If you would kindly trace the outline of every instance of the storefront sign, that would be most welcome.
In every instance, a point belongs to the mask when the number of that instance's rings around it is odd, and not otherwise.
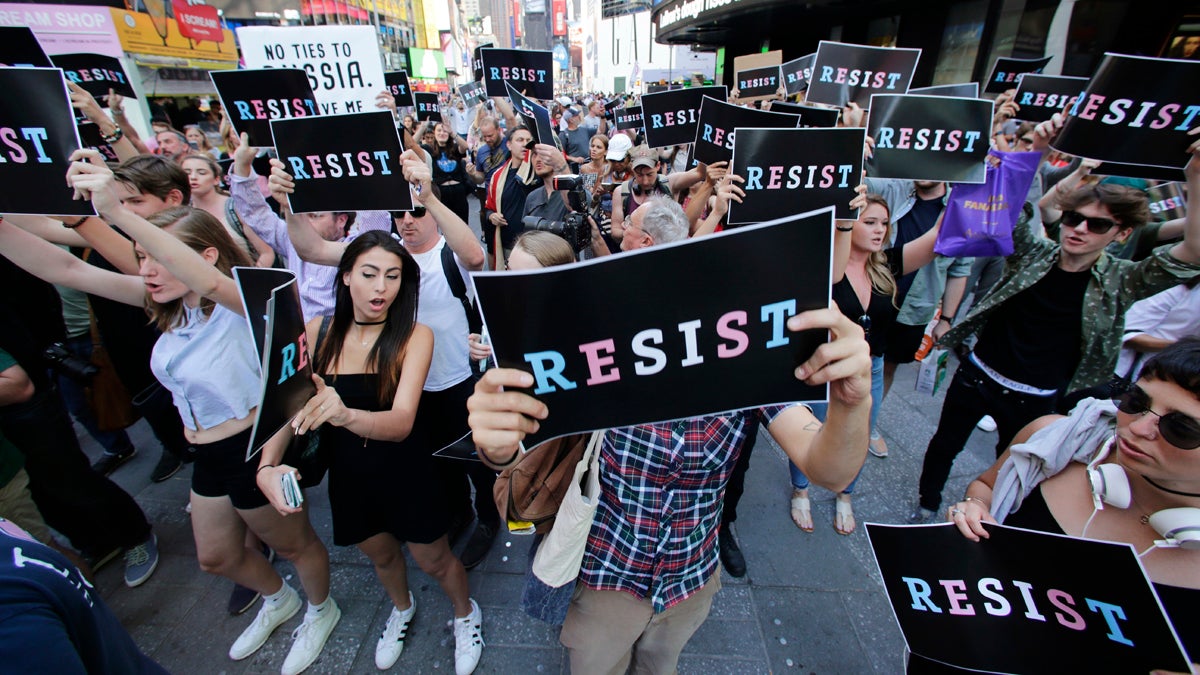
[[[114,16],[109,7],[12,3],[0,3],[0,26],[27,27],[34,33],[45,53],[49,55],[69,53],[93,53],[120,58],[124,51],[114,24]]]
[[[140,12],[132,12],[122,9],[109,8],[118,37],[124,50],[132,53],[234,63],[238,61],[237,47],[232,31],[221,29],[221,42],[189,40],[181,31],[176,19],[165,16],[154,16]]]
[[[172,6],[180,33],[185,38],[195,41],[206,41],[219,43],[223,41],[223,34],[220,16],[216,7],[199,3],[194,0],[172,0]]]

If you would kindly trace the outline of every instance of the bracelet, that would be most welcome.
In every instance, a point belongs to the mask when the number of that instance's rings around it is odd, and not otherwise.
[[[121,127],[117,125],[112,133],[113,134],[102,136],[102,140],[106,143],[110,145],[119,141],[124,137],[124,133]]]
[[[83,216],[77,221],[73,223],[62,223],[65,228],[70,229],[74,229],[79,227],[92,216]]]
[[[275,468],[278,466],[276,465],[267,464],[259,467],[256,472],[256,476],[263,470],[269,468]]]
[[[840,232],[852,232],[854,228],[853,229],[853,225],[852,225],[848,227],[844,227],[836,226],[835,224],[835,229]]]
[[[943,321],[948,322],[946,323],[951,323],[951,322],[947,317],[943,316],[939,318],[939,323]]]
[[[967,502],[972,501],[976,502],[982,506],[985,511],[990,511],[990,506],[980,498],[973,496],[964,496],[961,501]]]

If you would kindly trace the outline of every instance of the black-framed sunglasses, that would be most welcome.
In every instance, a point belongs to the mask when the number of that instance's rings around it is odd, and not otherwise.
[[[426,207],[419,205],[414,205],[412,211],[394,211],[390,212],[393,219],[399,220],[403,220],[405,214],[411,214],[414,219],[419,219],[425,216],[427,212]]]
[[[1200,421],[1176,410],[1165,414],[1157,413],[1151,409],[1151,398],[1145,391],[1136,385],[1132,385],[1128,390],[1113,401],[1121,412],[1132,415],[1154,414],[1158,419],[1158,429],[1163,439],[1177,448],[1191,450],[1200,447]]]
[[[1087,217],[1075,211],[1069,210],[1062,212],[1062,223],[1065,227],[1073,229],[1082,223],[1086,223],[1088,231],[1095,234],[1103,234],[1120,224],[1111,219],[1099,217]]]

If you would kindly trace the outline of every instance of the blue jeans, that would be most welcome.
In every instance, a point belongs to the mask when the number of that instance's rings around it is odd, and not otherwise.
[[[134,451],[134,447],[125,430],[113,432],[100,430],[93,414],[87,403],[86,393],[83,386],[69,377],[55,373],[56,379],[69,412],[102,447],[106,453],[124,456]],[[65,340],[64,345],[72,354],[84,361],[90,361],[92,354],[92,336],[87,333]]]
[[[876,424],[878,413],[882,403],[884,384],[883,378],[884,360],[882,356],[872,356],[871,385],[871,393],[872,405],[870,415],[870,427],[872,436],[876,435]],[[789,463],[791,482],[795,489],[807,489],[810,483],[802,471],[793,464]],[[827,413],[828,404],[820,403],[812,405],[813,414],[824,423]],[[843,494],[852,494],[855,485],[861,473],[861,468],[859,473],[847,488],[843,490]]]

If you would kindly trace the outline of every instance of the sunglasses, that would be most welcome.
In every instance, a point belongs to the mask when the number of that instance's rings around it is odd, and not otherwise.
[[[391,211],[391,217],[396,220],[403,220],[405,214],[411,214],[414,219],[418,219],[422,218],[426,215],[427,211],[426,207],[418,205],[414,205],[412,211]]]
[[[1086,223],[1088,231],[1095,234],[1104,234],[1119,224],[1115,221],[1111,219],[1098,217],[1087,217],[1075,211],[1068,210],[1062,213],[1062,223],[1065,227],[1073,229],[1082,223]]]
[[[1200,447],[1200,422],[1194,418],[1177,411],[1165,414],[1159,414],[1151,409],[1151,399],[1145,391],[1134,384],[1124,394],[1113,400],[1119,411],[1133,415],[1154,414],[1158,419],[1158,429],[1163,439],[1177,448],[1189,450]]]

